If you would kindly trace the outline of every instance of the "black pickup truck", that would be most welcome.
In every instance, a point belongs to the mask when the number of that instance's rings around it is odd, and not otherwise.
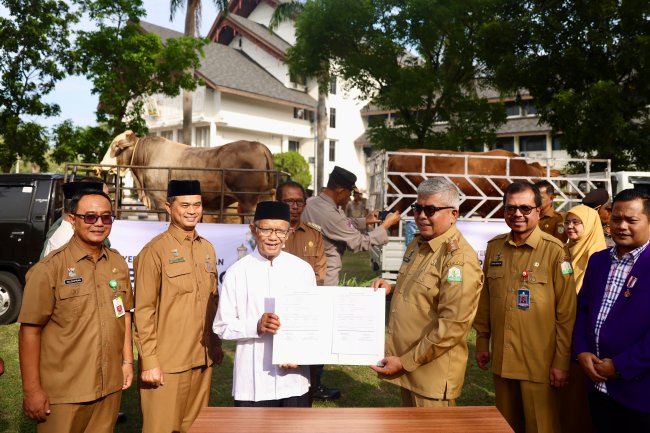
[[[20,309],[26,272],[38,260],[44,244],[46,234],[50,226],[61,214],[63,206],[61,188],[64,178],[64,174],[0,174],[0,324],[8,324],[16,320]]]

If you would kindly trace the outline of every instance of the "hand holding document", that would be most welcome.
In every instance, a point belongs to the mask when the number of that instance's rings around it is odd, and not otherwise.
[[[385,298],[385,291],[364,287],[321,286],[316,288],[284,295],[275,299],[275,311],[282,324],[273,341],[273,364],[281,364],[290,363],[303,365],[320,364],[376,365],[384,356]]]

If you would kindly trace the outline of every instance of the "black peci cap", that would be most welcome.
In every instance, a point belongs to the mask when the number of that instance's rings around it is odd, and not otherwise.
[[[101,192],[103,192],[103,183],[97,182],[87,182],[75,181],[64,183],[62,186],[64,197],[66,199],[72,199],[76,195],[83,191],[90,190]]]
[[[349,189],[353,191],[359,191],[355,185],[357,178],[357,176],[351,172],[336,165],[330,174],[329,180],[343,188]]]
[[[173,197],[193,195],[201,195],[201,191],[200,182],[197,180],[170,180],[168,186],[167,197]]]
[[[288,205],[283,202],[269,201],[265,201],[257,204],[254,216],[254,221],[269,219],[274,220],[284,220],[288,222],[290,221],[290,209]]]
[[[585,196],[582,201],[582,205],[583,204],[594,209],[596,209],[603,205],[609,201],[609,195],[606,189],[602,188],[598,188],[593,190],[587,194]]]

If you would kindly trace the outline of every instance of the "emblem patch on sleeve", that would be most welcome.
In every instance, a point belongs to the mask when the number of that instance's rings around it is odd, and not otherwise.
[[[462,268],[459,266],[451,266],[448,271],[447,280],[449,282],[462,282]]]

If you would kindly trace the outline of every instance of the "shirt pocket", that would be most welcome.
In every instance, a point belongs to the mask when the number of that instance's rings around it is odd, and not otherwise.
[[[545,304],[552,298],[551,289],[548,283],[550,275],[547,270],[540,270],[533,273],[532,277],[529,279],[528,286],[530,290],[530,302],[534,304]]]
[[[185,262],[166,265],[164,269],[167,283],[172,296],[194,293],[194,282],[192,278],[192,267],[190,263]]]
[[[67,320],[72,320],[78,317],[90,314],[94,311],[94,304],[91,300],[91,283],[80,283],[76,284],[64,285],[58,288],[57,307],[58,312]]]
[[[501,267],[489,267],[486,276],[488,284],[490,297],[493,298],[502,298],[504,295],[504,290],[508,289],[506,286],[504,289],[504,269]]]

